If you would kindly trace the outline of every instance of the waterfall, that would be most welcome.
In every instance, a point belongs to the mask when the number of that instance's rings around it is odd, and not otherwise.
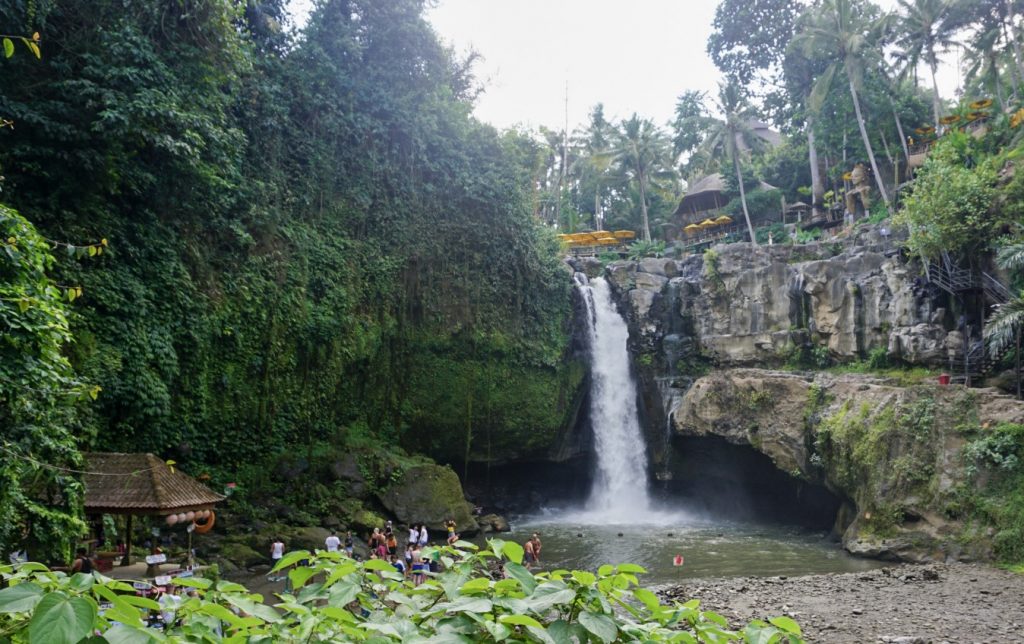
[[[591,372],[590,413],[595,442],[596,458],[596,475],[587,510],[594,518],[607,523],[633,522],[650,516],[646,454],[646,448],[637,413],[637,389],[631,373],[627,347],[628,329],[612,298],[610,287],[604,279],[596,278],[589,284],[585,275],[577,272],[576,281],[587,307],[587,324],[590,342]]]

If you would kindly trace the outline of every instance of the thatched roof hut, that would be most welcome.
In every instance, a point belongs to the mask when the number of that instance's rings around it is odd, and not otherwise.
[[[674,212],[672,217],[680,217],[682,224],[697,223],[708,217],[707,213],[718,210],[725,206],[729,200],[726,196],[727,187],[725,177],[720,173],[713,173],[702,178],[691,185]],[[775,187],[762,181],[759,185],[758,190],[773,190]]]
[[[165,515],[182,511],[211,509],[226,497],[212,491],[202,484],[153,455],[144,453],[88,453],[84,455],[88,470],[83,476],[85,491],[85,509],[88,514],[102,514]]]
[[[83,474],[85,512],[89,515],[110,514],[127,515],[126,548],[122,565],[127,565],[130,560],[132,527],[132,517],[136,515],[168,515],[209,510],[225,498],[156,456],[146,453],[94,453],[83,454],[87,471]]]

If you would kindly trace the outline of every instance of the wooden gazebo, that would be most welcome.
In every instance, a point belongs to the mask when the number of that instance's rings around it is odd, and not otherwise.
[[[166,516],[212,510],[215,504],[226,499],[151,453],[102,453],[84,453],[87,466],[83,479],[85,491],[85,511],[87,515],[116,514],[127,515],[126,550],[122,565],[128,565],[131,546],[131,522],[133,516],[144,515]]]

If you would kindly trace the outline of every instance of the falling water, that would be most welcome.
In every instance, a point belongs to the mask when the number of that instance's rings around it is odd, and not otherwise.
[[[589,284],[583,274],[576,274],[576,280],[587,307],[587,323],[590,339],[591,367],[591,405],[590,412],[595,441],[597,470],[587,512],[603,522],[612,523],[632,522],[648,518],[651,512],[647,486],[646,449],[637,414],[637,389],[631,374],[627,347],[628,331],[625,321],[616,308],[607,282],[599,277]]]

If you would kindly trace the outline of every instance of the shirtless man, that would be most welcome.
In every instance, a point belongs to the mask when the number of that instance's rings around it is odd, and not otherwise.
[[[422,584],[425,579],[424,570],[424,564],[421,551],[419,545],[415,543],[411,552],[412,570],[414,585],[418,586]]]
[[[530,570],[533,564],[537,561],[535,553],[533,539],[531,538],[524,542],[523,546],[524,552],[524,557],[523,559],[526,570]]]

